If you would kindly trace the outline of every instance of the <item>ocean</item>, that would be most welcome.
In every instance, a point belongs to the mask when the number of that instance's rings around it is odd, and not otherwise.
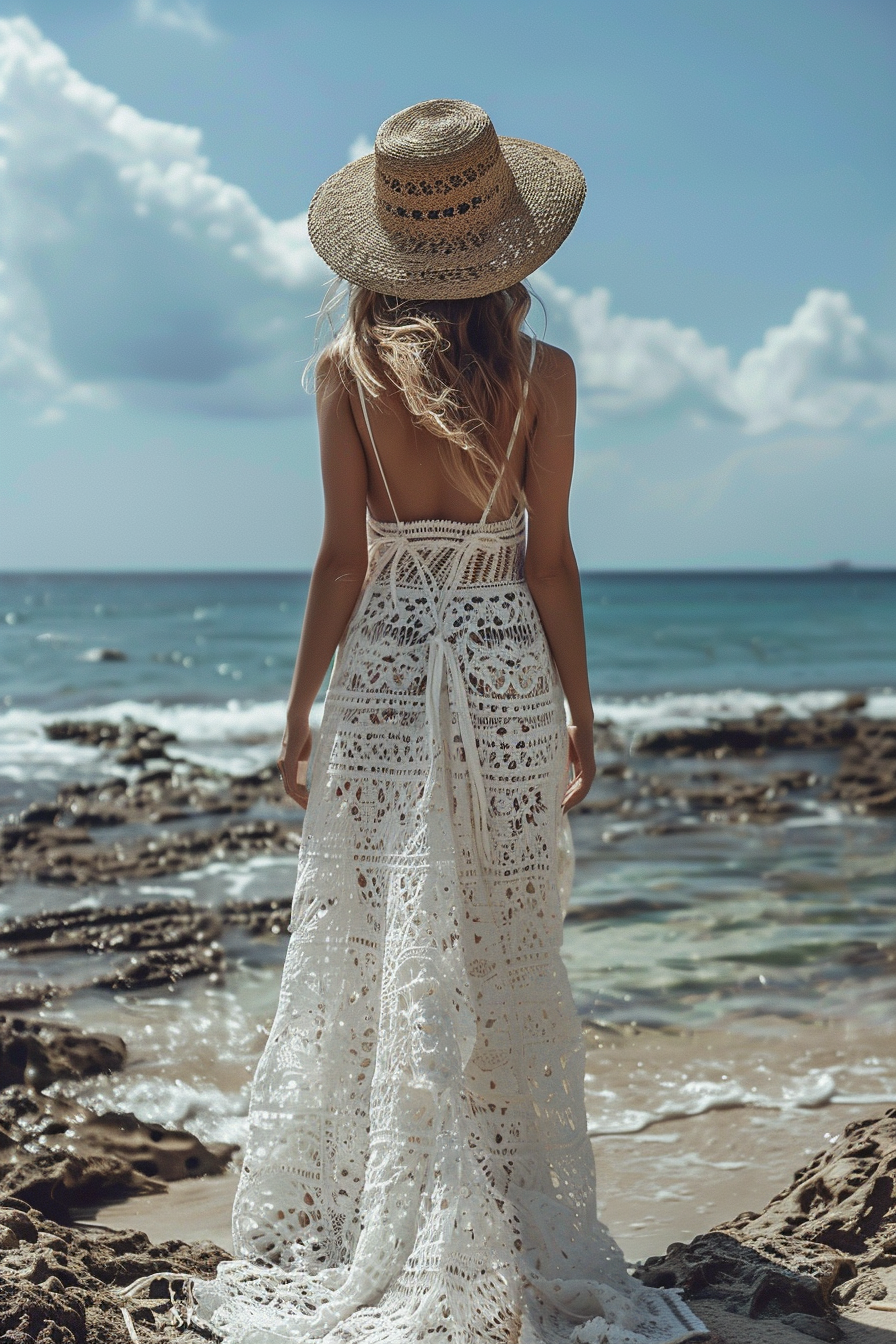
[[[227,574],[0,575],[0,692],[5,708],[61,714],[123,702],[222,708],[239,701],[242,716],[271,704],[278,714],[290,676],[308,585],[307,574]],[[626,702],[642,706],[630,712],[668,712],[671,695],[684,696],[675,712],[709,712],[714,704],[700,696],[741,695],[740,710],[752,707],[748,692],[770,695],[887,687],[896,681],[896,571],[802,571],[761,573],[655,573],[585,574],[582,579],[591,679],[598,714],[615,715]],[[104,647],[121,650],[127,662],[89,662],[89,650]]]
[[[577,860],[573,905],[588,916],[569,923],[564,953],[582,1017],[619,1029],[733,1033],[774,1021],[791,1033],[819,1022],[855,1023],[887,1043],[896,1014],[896,961],[856,956],[856,949],[896,943],[896,817],[859,815],[819,798],[775,824],[684,828],[669,833],[588,813],[573,818]],[[46,738],[44,725],[61,717],[148,721],[178,735],[171,754],[235,773],[247,773],[275,758],[307,588],[305,574],[0,575],[0,810],[10,818],[33,800],[50,799],[63,781],[95,779],[110,771],[109,756],[99,749]],[[633,742],[646,730],[746,716],[776,704],[796,718],[836,705],[850,691],[867,693],[866,715],[896,718],[896,572],[585,574],[582,579],[595,716]],[[81,1085],[79,1096],[192,1127],[202,1137],[239,1141],[244,1131],[248,1081],[275,1006],[284,943],[253,942],[229,934],[226,985],[186,980],[175,991],[116,994],[91,990],[46,1011],[140,1041],[126,1074]],[[843,1054],[839,1064],[816,1054],[777,1052],[760,1079],[742,1055],[713,1052],[702,1069],[659,1071],[649,1090],[588,1083],[594,1134],[641,1133],[659,1118],[735,1106],[786,1117],[796,1108],[896,1099],[896,1052],[887,1047]],[[213,904],[231,896],[281,896],[291,893],[295,859],[264,857],[121,887],[71,890],[19,883],[0,888],[0,916],[60,907],[180,896]],[[31,981],[48,974],[48,958],[0,964],[0,976]]]

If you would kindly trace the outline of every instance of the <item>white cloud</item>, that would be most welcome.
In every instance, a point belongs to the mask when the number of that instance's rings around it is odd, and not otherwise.
[[[209,20],[203,7],[188,0],[173,0],[173,3],[164,4],[157,0],[135,0],[133,10],[135,19],[142,24],[176,32],[187,34],[207,43],[214,43],[222,37],[221,31]]]
[[[306,315],[318,305],[315,291],[328,275],[308,240],[305,214],[277,222],[267,217],[244,190],[210,173],[197,129],[146,118],[105,89],[85,80],[27,18],[0,20],[0,114],[5,151],[0,174],[0,379],[40,407],[108,398],[114,393],[236,413],[274,413],[298,402],[300,359],[307,349]]]
[[[348,152],[348,161],[352,162],[373,153],[374,149],[374,143],[368,137],[363,134],[359,134],[353,141],[350,146]]]
[[[813,289],[786,326],[769,328],[760,347],[750,350],[733,366],[726,348],[709,346],[696,329],[677,327],[666,319],[635,318],[610,312],[610,293],[601,287],[581,295],[540,271],[534,280],[550,311],[566,320],[571,328],[583,394],[596,413],[639,412],[676,403],[690,405],[696,413],[709,411],[735,417],[749,433],[762,433],[791,425],[820,430],[838,429],[848,425],[871,426],[896,419],[896,351],[870,334],[865,320],[853,311],[847,295],[826,289]]]
[[[853,312],[848,295],[822,288],[811,291],[788,325],[768,329],[761,346],[747,352],[733,371],[729,396],[731,408],[745,419],[747,428],[758,433],[794,424],[821,430],[835,429],[851,423],[873,425],[896,418],[896,358],[893,351],[870,335],[865,319]]]
[[[310,347],[310,314],[317,308],[329,273],[310,245],[304,213],[279,222],[267,217],[245,190],[211,173],[198,129],[147,118],[107,90],[84,79],[28,19],[0,19],[0,382],[33,405],[35,414],[50,424],[73,404],[102,406],[120,400],[195,412],[247,416],[290,414],[307,403],[300,386],[301,364]],[[708,345],[698,330],[612,312],[607,289],[580,294],[540,272],[535,279],[554,317],[567,324],[579,365],[583,399],[595,415],[616,416],[662,409],[689,417],[693,425],[723,416],[755,434],[795,425],[817,433],[896,420],[896,351],[871,334],[845,294],[815,289],[786,325],[768,330],[762,343],[733,364],[726,348]],[[204,10],[153,0],[138,13],[184,29]],[[349,154],[370,152],[371,144],[359,135]]]

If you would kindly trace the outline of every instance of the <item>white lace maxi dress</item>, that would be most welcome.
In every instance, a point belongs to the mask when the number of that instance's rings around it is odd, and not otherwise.
[[[487,523],[491,502],[480,523],[369,521],[370,572],[339,651],[317,745],[279,1007],[252,1089],[249,1142],[232,1218],[237,1259],[221,1266],[214,1282],[193,1281],[198,1313],[230,1344],[317,1339],[395,1344],[428,1339],[448,1344],[672,1344],[705,1331],[677,1294],[643,1287],[627,1275],[621,1251],[596,1216],[594,1158],[585,1128],[582,1035],[559,950],[573,853],[560,802],[568,774],[563,692],[525,578],[523,516]]]

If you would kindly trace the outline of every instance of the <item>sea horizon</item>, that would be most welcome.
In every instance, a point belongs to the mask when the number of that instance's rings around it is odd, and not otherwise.
[[[794,566],[677,566],[640,568],[624,567],[602,568],[579,566],[581,576],[606,577],[685,577],[792,576],[847,577],[851,575],[896,577],[896,566],[865,566],[848,562],[832,562],[818,565]],[[8,568],[0,569],[0,580],[7,578],[104,577],[195,577],[258,576],[271,578],[310,577],[313,566],[292,569],[243,567],[127,568]]]

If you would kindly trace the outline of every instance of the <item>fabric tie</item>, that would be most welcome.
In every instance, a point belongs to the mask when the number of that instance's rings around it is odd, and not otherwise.
[[[531,341],[529,365],[509,441],[476,531],[458,544],[445,581],[438,583],[418,548],[405,531],[382,464],[370,420],[363,383],[356,384],[362,412],[372,448],[399,531],[393,536],[380,534],[370,554],[371,568],[390,569],[390,588],[394,609],[398,610],[398,576],[401,559],[407,554],[418,570],[433,621],[427,668],[426,712],[431,752],[430,768],[424,793],[424,803],[430,802],[443,755],[440,725],[440,700],[443,677],[447,671],[470,782],[474,840],[483,868],[492,867],[492,852],[488,821],[488,800],[469,703],[465,679],[454,644],[444,628],[444,609],[457,590],[457,585],[474,550],[484,554],[506,546],[506,540],[487,530],[488,521],[519,433],[537,351],[537,340]],[[511,519],[519,519],[519,503]]]
[[[507,539],[477,532],[457,545],[447,579],[441,587],[437,587],[429,566],[414,541],[404,532],[378,537],[371,557],[379,574],[388,570],[392,602],[398,609],[398,585],[402,558],[410,559],[419,573],[433,624],[433,631],[428,637],[427,682],[425,702],[430,754],[430,766],[423,798],[424,805],[430,803],[439,769],[444,767],[440,701],[443,682],[447,677],[469,777],[474,835],[481,863],[491,868],[493,857],[489,827],[489,804],[468,697],[468,689],[455,642],[445,627],[446,609],[458,591],[458,582],[473,551],[496,550],[506,547]]]

